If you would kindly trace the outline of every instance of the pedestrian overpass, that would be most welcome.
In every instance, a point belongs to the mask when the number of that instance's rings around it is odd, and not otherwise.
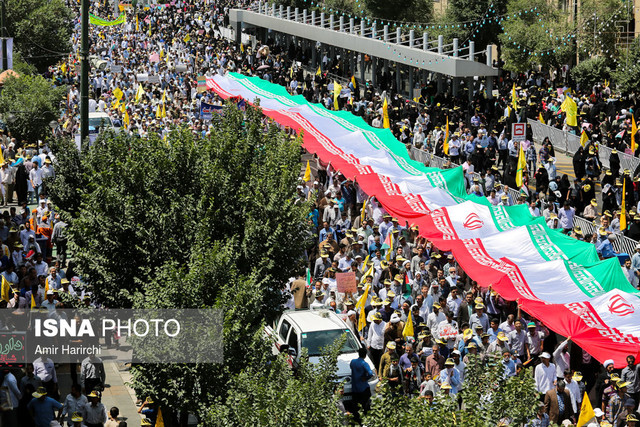
[[[390,65],[402,70],[407,77],[406,82],[400,82],[400,73],[396,73],[396,83],[406,83],[409,89],[414,88],[414,80],[422,73],[426,81],[427,73],[435,73],[438,83],[438,92],[442,90],[444,75],[453,79],[453,94],[456,95],[459,79],[468,78],[471,87],[473,77],[485,77],[487,96],[491,97],[494,77],[498,76],[498,69],[492,66],[491,47],[476,53],[474,41],[470,41],[464,48],[460,48],[458,39],[453,39],[452,43],[444,44],[444,38],[441,34],[431,40],[426,32],[417,38],[413,29],[404,33],[400,27],[391,33],[388,24],[378,29],[375,22],[369,24],[364,20],[356,21],[353,17],[347,21],[344,17],[312,11],[295,9],[259,1],[244,9],[231,9],[230,14],[230,23],[235,30],[236,40],[239,44],[242,32],[255,30],[258,39],[265,41],[267,32],[275,33],[289,40],[295,40],[311,47],[312,57],[312,64],[315,68],[319,63],[318,52],[325,48],[335,55],[339,52],[352,63],[352,71],[359,55],[361,63],[359,79],[365,81],[365,69],[371,68],[371,79],[374,86],[378,67],[383,67],[387,72]],[[364,55],[371,59],[370,67],[365,66]],[[484,58],[485,62],[477,61],[478,56]],[[406,89],[405,93],[412,96],[412,91]],[[398,84],[399,89],[405,84]]]

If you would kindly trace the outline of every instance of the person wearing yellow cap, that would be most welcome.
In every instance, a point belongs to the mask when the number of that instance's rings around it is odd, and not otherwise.
[[[625,404],[631,398],[627,392],[627,388],[630,383],[620,379],[615,382],[615,393],[609,397],[605,412],[605,417],[613,424],[617,425],[618,419],[622,417],[624,420]],[[635,402],[633,402],[633,406],[635,406]]]
[[[427,316],[427,320],[426,322],[427,326],[431,332],[432,336],[437,339],[439,338],[438,331],[438,327],[440,323],[446,320],[445,314],[441,310],[441,306],[434,297],[434,302],[432,306],[432,312]]]
[[[42,387],[38,387],[36,391],[32,393],[33,399],[26,405],[32,417],[36,427],[45,426],[49,426],[52,421],[59,418],[59,416],[55,414],[63,408],[63,405],[48,395],[46,388]]]
[[[469,323],[472,325],[480,325],[483,331],[488,331],[489,327],[489,319],[488,315],[484,311],[486,306],[481,302],[476,302],[474,307],[475,311],[470,317]]]
[[[102,402],[100,402],[101,394],[98,390],[92,390],[87,396],[89,403],[84,406],[82,412],[82,416],[87,427],[97,427],[102,426],[106,423],[108,418],[106,408]],[[144,405],[140,408],[144,408]]]
[[[461,386],[460,372],[458,370],[455,366],[455,362],[452,358],[448,358],[445,362],[445,369],[440,372],[440,380],[442,384],[447,384],[451,386],[450,394],[456,394]]]

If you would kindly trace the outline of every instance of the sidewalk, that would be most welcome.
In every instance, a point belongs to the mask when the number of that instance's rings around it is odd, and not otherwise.
[[[120,411],[120,421],[126,421],[128,426],[132,426],[136,427],[140,425],[141,417],[138,413],[135,403],[136,399],[133,389],[126,386],[125,382],[129,381],[131,377],[128,367],[116,362],[106,362],[104,366],[106,375],[106,383],[102,398],[102,402],[108,411],[114,406],[118,407]]]

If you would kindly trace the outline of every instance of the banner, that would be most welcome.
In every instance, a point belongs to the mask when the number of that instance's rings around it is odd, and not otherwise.
[[[361,119],[345,111],[330,111],[299,96],[290,96],[283,87],[256,78],[231,73],[207,79],[207,87],[225,99],[239,97],[251,102],[259,98],[263,113],[281,124],[303,132],[303,146],[340,172],[348,179],[355,179],[364,192],[376,198],[389,213],[399,219],[419,226],[420,234],[431,240],[439,249],[452,252],[464,270],[484,288],[490,286],[506,299],[519,301],[524,310],[540,319],[550,328],[564,336],[568,336],[600,361],[613,357],[616,368],[626,366],[626,355],[640,353],[640,297],[622,273],[617,259],[599,260],[593,244],[573,239],[547,227],[543,218],[531,216],[526,205],[503,207],[490,205],[485,197],[467,196],[461,167],[445,170],[427,167],[409,158],[406,148],[386,129],[374,129]]]
[[[221,114],[223,109],[223,107],[209,104],[202,102],[201,101],[200,110],[200,119],[205,120],[212,120],[213,114]]]
[[[90,24],[96,25],[99,26],[109,26],[118,25],[122,24],[126,22],[126,17],[124,13],[121,13],[117,19],[110,21],[100,18],[92,14],[89,14],[89,18]]]

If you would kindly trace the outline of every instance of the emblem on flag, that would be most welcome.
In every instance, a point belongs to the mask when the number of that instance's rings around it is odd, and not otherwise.
[[[466,217],[464,222],[463,225],[464,227],[470,230],[474,230],[482,228],[484,224],[483,222],[476,213],[471,213]]]
[[[611,313],[623,317],[634,313],[635,311],[633,305],[626,301],[623,296],[618,294],[613,296],[609,299],[608,308]]]

